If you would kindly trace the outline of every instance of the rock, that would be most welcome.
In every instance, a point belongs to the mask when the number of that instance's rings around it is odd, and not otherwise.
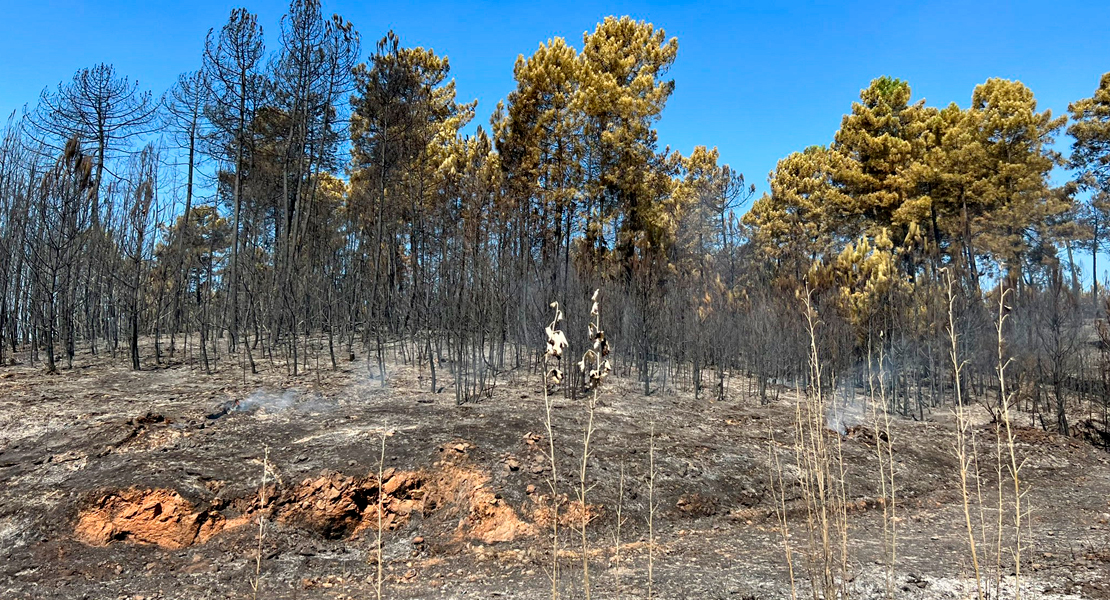
[[[410,473],[398,473],[385,480],[382,490],[388,495],[394,495],[399,489],[404,488],[411,487],[415,480],[414,474]]]
[[[199,555],[196,555],[190,564],[182,568],[181,571],[186,574],[198,574],[206,572],[210,570],[213,564]]]
[[[157,545],[169,549],[180,549],[206,539],[221,530],[226,524],[220,516],[204,510],[197,510],[175,490],[156,489],[152,490],[131,490],[108,494],[80,513],[74,533],[78,541],[93,546],[104,546],[113,541],[124,540],[134,543]]]
[[[422,545],[425,541],[423,537],[421,536],[417,536],[413,538],[412,543],[414,545]]]
[[[531,495],[535,493],[536,489],[535,485],[529,484],[526,488],[526,494]]]

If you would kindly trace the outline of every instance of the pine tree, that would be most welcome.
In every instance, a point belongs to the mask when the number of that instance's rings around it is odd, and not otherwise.
[[[1072,121],[1066,132],[1074,138],[1069,164],[1077,173],[1076,182],[1080,188],[1091,192],[1085,208],[1083,220],[1089,229],[1089,246],[1092,258],[1092,291],[1095,308],[1099,307],[1097,262],[1098,254],[1102,250],[1107,221],[1110,217],[1110,72],[1101,75],[1098,90],[1090,97],[1069,104]]]
[[[669,192],[670,178],[663,173],[664,157],[656,155],[658,134],[653,127],[675,87],[674,81],[662,79],[672,65],[678,50],[677,40],[651,24],[626,17],[621,18],[607,17],[593,32],[583,35],[582,70],[576,105],[584,116],[586,225],[585,245],[592,252],[604,252],[608,247],[603,228],[613,226],[617,257],[627,276],[635,253],[664,254],[667,233],[655,212],[656,204]]]
[[[1065,118],[1053,118],[1050,111],[1037,112],[1037,104],[1032,91],[1020,82],[1001,79],[991,79],[975,88],[971,105],[957,131],[949,134],[962,136],[952,166],[965,181],[968,208],[967,227],[973,247],[992,256],[1012,276],[1018,279],[1023,270],[1023,261],[1031,257],[1034,249],[1051,243],[1052,233],[1046,225],[1070,208],[1067,198],[1050,190],[1049,174],[1053,167],[1061,164],[1060,155],[1051,148],[1055,133],[1064,125]]]
[[[229,329],[233,348],[238,338],[240,321],[239,296],[241,277],[239,261],[240,250],[244,176],[246,161],[252,142],[248,134],[255,112],[263,100],[265,77],[261,71],[264,48],[263,32],[256,16],[245,9],[234,9],[220,32],[209,31],[204,50],[204,69],[210,103],[206,110],[209,121],[213,124],[217,138],[217,151],[223,154],[234,167],[231,184],[230,202],[233,208],[233,236],[231,252],[231,270],[228,288],[230,299],[230,318]]]
[[[561,38],[555,38],[542,45],[528,58],[518,57],[514,70],[516,87],[500,107],[492,123],[504,176],[506,216],[516,222],[518,259],[522,259],[537,251],[553,281],[561,274],[564,281],[569,277],[571,245],[579,220],[579,201],[583,154],[582,130],[584,118],[576,103],[582,70],[578,54]],[[538,240],[540,248],[532,248],[532,240]]]
[[[151,93],[140,88],[138,83],[118,74],[112,64],[101,63],[92,67],[79,70],[70,81],[59,85],[54,91],[44,90],[30,120],[32,135],[49,150],[63,152],[68,141],[75,138],[85,147],[91,149],[95,162],[93,182],[96,190],[91,215],[93,226],[99,228],[101,219],[102,190],[107,190],[105,179],[106,165],[111,155],[125,152],[134,138],[153,132],[157,105],[153,100]]]
[[[823,146],[812,146],[801,152],[792,154],[780,160],[770,178],[771,191],[755,202],[751,211],[744,216],[744,222],[753,228],[752,240],[757,251],[774,265],[782,273],[791,273],[795,281],[799,280],[809,268],[809,264],[827,252],[836,252],[853,238],[845,233],[845,224],[853,220],[854,202],[834,182],[834,174],[842,169],[843,155]]]
[[[849,229],[843,233],[878,235],[882,230],[893,229],[895,240],[904,237],[910,224],[917,222],[924,216],[915,179],[915,164],[923,159],[925,148],[923,138],[926,122],[934,111],[925,108],[923,100],[910,105],[911,91],[909,84],[899,79],[882,77],[872,81],[868,88],[861,90],[859,102],[853,103],[851,113],[844,117],[831,148],[844,156],[837,164],[841,167],[833,174],[834,180],[844,194],[852,198],[854,206],[844,215]]]
[[[374,324],[363,331],[381,341],[383,311],[376,310],[387,297],[408,309],[393,317],[406,324],[413,335],[426,325],[426,308],[430,303],[432,266],[426,263],[435,237],[431,233],[436,224],[433,217],[443,200],[437,187],[437,170],[448,158],[461,128],[473,118],[476,102],[458,104],[454,81],[449,79],[450,61],[430,49],[402,47],[396,35],[390,31],[378,44],[369,64],[359,64],[355,69],[355,93],[352,98],[351,141],[351,216],[361,233],[359,243],[360,262],[369,266],[370,297],[362,306],[366,323]]]

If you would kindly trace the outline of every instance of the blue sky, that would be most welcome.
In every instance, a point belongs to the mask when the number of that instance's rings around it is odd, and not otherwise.
[[[1042,105],[1060,114],[1070,101],[1092,94],[1102,73],[1110,70],[1110,2],[1026,2],[1004,3],[925,2],[714,3],[710,2],[584,2],[580,3],[432,2],[324,0],[324,9],[350,18],[362,35],[365,55],[390,27],[400,34],[403,44],[429,46],[450,57],[461,100],[479,99],[479,123],[485,123],[495,103],[512,89],[512,67],[517,54],[529,54],[548,37],[562,36],[578,47],[582,35],[606,15],[629,15],[652,22],[679,39],[679,55],[670,74],[678,85],[659,126],[661,141],[686,154],[697,144],[719,147],[723,158],[764,191],[767,174],[782,156],[811,144],[828,142],[857,93],[875,76],[889,75],[910,81],[916,98],[925,98],[930,105],[968,104],[974,86],[992,76],[1020,79],[1033,89]],[[0,106],[3,115],[35,100],[43,87],[71,77],[77,69],[104,61],[160,94],[180,72],[198,68],[205,32],[224,23],[233,4],[227,0],[180,1],[10,1],[0,22]],[[244,5],[258,13],[272,49],[286,1],[254,0]]]

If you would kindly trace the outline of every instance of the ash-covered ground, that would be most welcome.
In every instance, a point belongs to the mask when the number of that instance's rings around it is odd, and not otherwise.
[[[501,375],[487,400],[457,407],[452,392],[431,393],[428,374],[414,367],[393,366],[383,382],[358,361],[324,373],[289,377],[279,368],[252,376],[232,367],[210,376],[186,364],[132,373],[120,359],[81,356],[75,369],[49,376],[25,364],[0,367],[0,597],[14,598],[253,598],[299,598],[376,598],[378,531],[382,530],[382,595],[391,598],[542,598],[551,596],[551,501],[540,376],[523,370]],[[588,470],[590,574],[593,597],[647,597],[649,444],[655,426],[654,598],[789,598],[790,580],[770,480],[774,450],[787,481],[797,472],[792,451],[794,404],[789,393],[765,407],[744,394],[748,387],[734,378],[727,400],[694,399],[691,393],[642,394],[642,386],[616,376],[604,384]],[[1110,454],[1079,441],[1024,428],[1017,431],[1028,513],[1023,526],[1022,579],[1025,598],[1110,598]],[[894,581],[898,598],[969,598],[975,595],[949,415],[941,409],[923,422],[895,420],[892,426],[895,465],[897,554]],[[837,421],[848,481],[851,590],[857,598],[883,598],[887,583],[874,435],[861,411],[848,423]],[[560,593],[567,598],[582,597],[580,505],[574,500],[585,403],[558,395],[554,413],[560,512]],[[984,496],[995,493],[993,428],[976,412]],[[802,523],[792,529],[796,582],[805,588]],[[803,519],[802,498],[788,494],[788,516]]]

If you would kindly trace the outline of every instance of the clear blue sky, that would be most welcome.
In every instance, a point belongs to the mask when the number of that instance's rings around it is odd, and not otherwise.
[[[390,27],[406,45],[425,45],[450,57],[461,100],[479,99],[479,123],[485,123],[495,103],[512,89],[512,67],[517,54],[530,54],[543,40],[560,35],[579,47],[582,34],[606,15],[629,15],[652,22],[678,38],[680,50],[671,74],[678,85],[659,126],[661,141],[686,154],[697,144],[719,147],[724,159],[764,190],[768,173],[780,157],[811,144],[828,142],[850,104],[873,77],[889,75],[910,81],[916,98],[925,98],[931,105],[968,104],[973,86],[993,76],[1021,79],[1034,90],[1041,104],[1059,114],[1071,100],[1091,95],[1102,72],[1110,71],[1110,2],[921,3],[837,2],[816,3],[604,2],[560,3],[432,2],[324,0],[324,10],[348,17],[363,35],[364,55]],[[160,1],[116,0],[84,1],[8,1],[0,26],[0,110],[4,114],[36,100],[43,87],[69,78],[77,69],[104,61],[160,94],[180,72],[198,68],[205,32],[223,23],[234,4],[227,0]],[[275,0],[255,0],[245,5],[259,14],[271,49],[275,46],[279,19],[288,4]]]

